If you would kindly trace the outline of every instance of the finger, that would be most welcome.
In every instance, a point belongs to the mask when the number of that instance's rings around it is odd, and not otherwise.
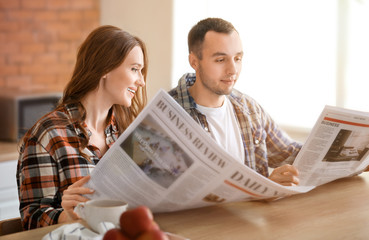
[[[292,173],[292,174],[297,176],[298,175],[298,171],[296,167],[289,164],[285,164],[287,165],[284,165],[280,167],[276,168],[277,172],[277,173],[281,173],[288,172]]]
[[[295,166],[289,165],[287,166],[288,172],[289,172],[296,176],[300,175],[299,174],[298,170]]]
[[[81,195],[66,195],[62,197],[62,201],[72,201],[85,202],[89,200],[90,200],[90,199]]]
[[[281,174],[275,173],[273,172],[269,178],[269,179],[282,185],[289,185],[294,184],[298,185],[299,183],[299,178],[297,176],[290,174],[292,173],[286,172],[285,174]]]
[[[82,202],[85,202],[89,200],[90,199],[87,199],[82,201],[71,199],[73,200],[62,201],[62,205],[61,203],[63,209],[67,211],[74,211],[74,208],[79,204]]]
[[[283,185],[286,185],[291,186],[291,185],[295,186],[299,184],[299,179],[296,177],[294,175],[292,179],[284,179],[280,181],[282,182],[279,182]]]
[[[287,171],[286,168],[287,170],[287,165],[283,165],[283,166],[278,167],[274,169],[272,173],[277,174],[282,174],[282,173]]]
[[[74,207],[76,207],[79,203],[83,202],[87,202],[85,201],[79,201],[74,199],[70,199],[72,200],[69,200],[62,202],[62,206],[64,209],[68,209],[69,210],[74,209]]]
[[[81,194],[90,194],[94,192],[94,190],[89,188],[82,187],[74,188],[69,187],[69,188],[66,189],[63,193],[64,195]]]
[[[80,179],[71,185],[70,188],[80,187],[82,186],[90,180],[90,175],[86,176],[81,179]]]
[[[292,173],[292,174],[297,176],[299,173],[296,167],[289,164],[285,164],[287,165],[283,165],[281,168],[281,170],[285,172],[289,172]]]
[[[299,178],[295,176],[293,176],[293,180],[291,181],[293,184],[298,185],[299,183]]]
[[[279,185],[288,186],[295,186],[297,185],[291,182],[282,182],[278,184],[281,184]]]
[[[288,182],[297,183],[298,185],[299,179],[297,177],[289,173],[286,174],[281,176],[280,179],[281,182]]]
[[[285,176],[281,175],[278,175],[271,177],[272,178],[270,179],[274,181],[281,184],[282,183],[289,182],[293,182],[293,176]]]

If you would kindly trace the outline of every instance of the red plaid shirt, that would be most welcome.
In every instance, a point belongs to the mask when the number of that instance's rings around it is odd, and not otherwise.
[[[24,229],[29,229],[56,224],[59,216],[62,211],[61,202],[63,192],[69,186],[83,177],[89,175],[101,157],[101,153],[97,147],[90,144],[82,151],[90,157],[90,161],[82,156],[79,148],[83,134],[80,128],[73,124],[72,119],[79,114],[76,106],[68,105],[61,111],[53,111],[44,117],[28,131],[21,145],[17,171],[17,177],[18,191],[20,203],[20,212]],[[106,139],[109,147],[114,143],[118,136],[114,118],[113,116],[105,131]],[[86,132],[90,133],[86,127]]]

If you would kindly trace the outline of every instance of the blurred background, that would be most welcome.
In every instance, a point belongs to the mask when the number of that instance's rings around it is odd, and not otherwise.
[[[232,22],[241,35],[245,54],[242,73],[235,87],[256,99],[293,138],[303,142],[325,105],[332,105],[364,111],[368,111],[369,94],[365,91],[369,85],[369,0],[226,0],[80,0],[0,0],[0,100],[11,92],[20,97],[35,93],[60,93],[69,79],[74,66],[77,49],[89,32],[98,26],[108,24],[117,26],[143,39],[147,44],[149,56],[149,72],[147,85],[150,99],[161,88],[168,90],[175,86],[179,78],[186,72],[192,72],[187,60],[187,34],[191,27],[205,17],[220,17]],[[17,207],[14,177],[17,156],[15,140],[4,140],[0,157],[0,169],[7,169],[5,175],[1,172],[0,195],[0,220],[16,214]],[[16,124],[0,103],[0,119],[8,119],[9,126]],[[6,192],[10,197],[3,197]]]

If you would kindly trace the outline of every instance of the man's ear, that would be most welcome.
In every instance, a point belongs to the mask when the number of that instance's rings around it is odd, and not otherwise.
[[[196,55],[192,52],[190,52],[189,57],[189,62],[192,68],[196,71],[197,71],[198,65],[198,61],[199,61]]]

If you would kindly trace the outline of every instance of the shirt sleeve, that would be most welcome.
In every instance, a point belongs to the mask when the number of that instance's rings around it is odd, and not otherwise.
[[[290,138],[290,137],[284,130],[280,128],[268,114],[262,111],[264,122],[264,128],[266,132],[266,140],[268,161],[268,165],[273,168],[281,166],[285,164],[292,164],[296,156],[300,150],[302,146],[302,144]]]
[[[63,209],[61,205],[63,192],[72,184],[85,176],[89,175],[97,162],[98,158],[86,149],[90,158],[89,160],[82,155],[79,149],[80,144],[76,135],[68,130],[58,128],[47,132],[39,138],[31,138],[26,141],[20,155],[18,163],[18,172],[17,177],[20,206],[20,211],[24,229],[30,229],[57,224],[59,216]]]
[[[59,180],[57,163],[45,148],[39,143],[37,141],[29,140],[24,145],[19,158],[17,177],[21,216],[24,229],[31,229],[56,224],[60,214],[63,210],[61,206],[60,180]]]

